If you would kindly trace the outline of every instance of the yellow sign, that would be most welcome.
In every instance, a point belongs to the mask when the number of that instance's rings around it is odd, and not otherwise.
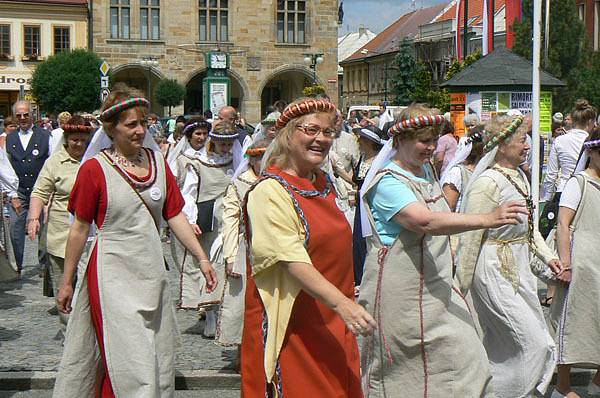
[[[99,69],[103,76],[106,76],[108,73],[110,69],[110,65],[104,60],[101,65]]]

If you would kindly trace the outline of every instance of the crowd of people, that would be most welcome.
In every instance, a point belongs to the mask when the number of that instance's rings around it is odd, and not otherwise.
[[[328,98],[303,98],[288,104],[277,102],[255,129],[248,125],[234,107],[226,106],[217,113],[169,119],[163,126],[145,98],[126,86],[114,88],[96,116],[61,113],[53,130],[47,120],[34,125],[30,103],[18,100],[5,124],[0,155],[1,198],[11,217],[3,217],[4,243],[1,276],[22,271],[25,236],[39,240],[39,257],[48,275],[48,293],[55,295],[64,347],[54,397],[171,397],[174,393],[176,326],[174,310],[193,310],[204,323],[203,335],[221,345],[237,347],[243,397],[377,397],[382,396],[529,397],[545,393],[556,368],[559,376],[551,397],[579,397],[570,387],[571,367],[599,369],[600,353],[596,340],[600,334],[600,275],[595,264],[600,186],[600,133],[595,109],[585,100],[578,101],[569,115],[555,114],[543,190],[543,235],[535,221],[530,178],[531,118],[514,110],[481,123],[475,114],[465,117],[466,135],[459,140],[449,117],[421,103],[391,112],[383,105],[377,115],[358,113],[343,115]],[[163,242],[168,239],[176,270],[169,270],[164,259]],[[178,272],[177,299],[172,299],[167,272]],[[589,394],[600,394],[600,371],[588,386]],[[538,299],[538,279],[549,287],[546,297]],[[551,306],[548,324],[541,306]]]

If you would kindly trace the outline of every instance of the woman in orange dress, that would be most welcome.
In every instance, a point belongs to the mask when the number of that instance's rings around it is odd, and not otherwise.
[[[294,102],[282,114],[276,123],[281,131],[267,151],[263,164],[267,167],[258,183],[248,192],[245,213],[249,252],[248,283],[241,360],[242,382],[242,396],[246,398],[263,397],[363,397],[360,384],[359,357],[355,335],[372,333],[374,319],[354,301],[351,228],[335,202],[335,194],[327,177],[319,168],[327,155],[335,136],[336,107],[329,102],[311,99]]]

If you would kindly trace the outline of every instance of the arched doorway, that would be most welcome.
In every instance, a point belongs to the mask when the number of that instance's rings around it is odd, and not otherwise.
[[[310,73],[302,69],[285,69],[271,75],[264,86],[261,92],[261,118],[266,116],[268,106],[273,105],[276,101],[281,100],[289,103],[298,98],[303,96],[303,88],[312,85],[312,77]]]
[[[202,114],[209,106],[203,103],[203,91],[202,82],[206,75],[206,70],[201,70],[193,75],[186,85],[186,94],[184,102],[184,109],[186,114]],[[231,101],[229,105],[233,106],[239,111],[243,113],[243,108],[244,90],[238,77],[231,71],[228,71],[228,76],[231,81]]]
[[[123,65],[123,66],[116,67],[111,76],[112,85],[113,84],[120,82],[124,83],[131,87],[139,90],[148,98],[151,104],[151,112],[156,113],[162,116],[164,111],[163,107],[159,105],[154,96],[154,90],[159,81],[161,80],[162,76],[155,68],[148,69],[139,65]],[[152,93],[148,94],[151,89]]]

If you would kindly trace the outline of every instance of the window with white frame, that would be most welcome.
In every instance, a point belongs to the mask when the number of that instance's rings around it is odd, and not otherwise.
[[[110,0],[110,37],[115,38],[130,39],[130,0]]]
[[[24,55],[28,57],[36,57],[40,55],[40,26],[27,26],[27,24],[24,28]]]
[[[282,43],[293,43],[302,44],[306,43],[306,0],[277,0],[277,42]]]
[[[0,26],[0,57],[8,57],[11,53],[10,30],[10,25],[2,24]]]
[[[228,27],[229,7],[228,9],[229,1],[227,0],[199,0],[199,41],[218,42],[224,42],[228,41]]]
[[[143,40],[156,40],[160,39],[160,0],[140,0],[140,38]]]
[[[71,47],[70,34],[70,27],[66,26],[55,26],[53,29],[53,44],[54,54],[70,51]]]

